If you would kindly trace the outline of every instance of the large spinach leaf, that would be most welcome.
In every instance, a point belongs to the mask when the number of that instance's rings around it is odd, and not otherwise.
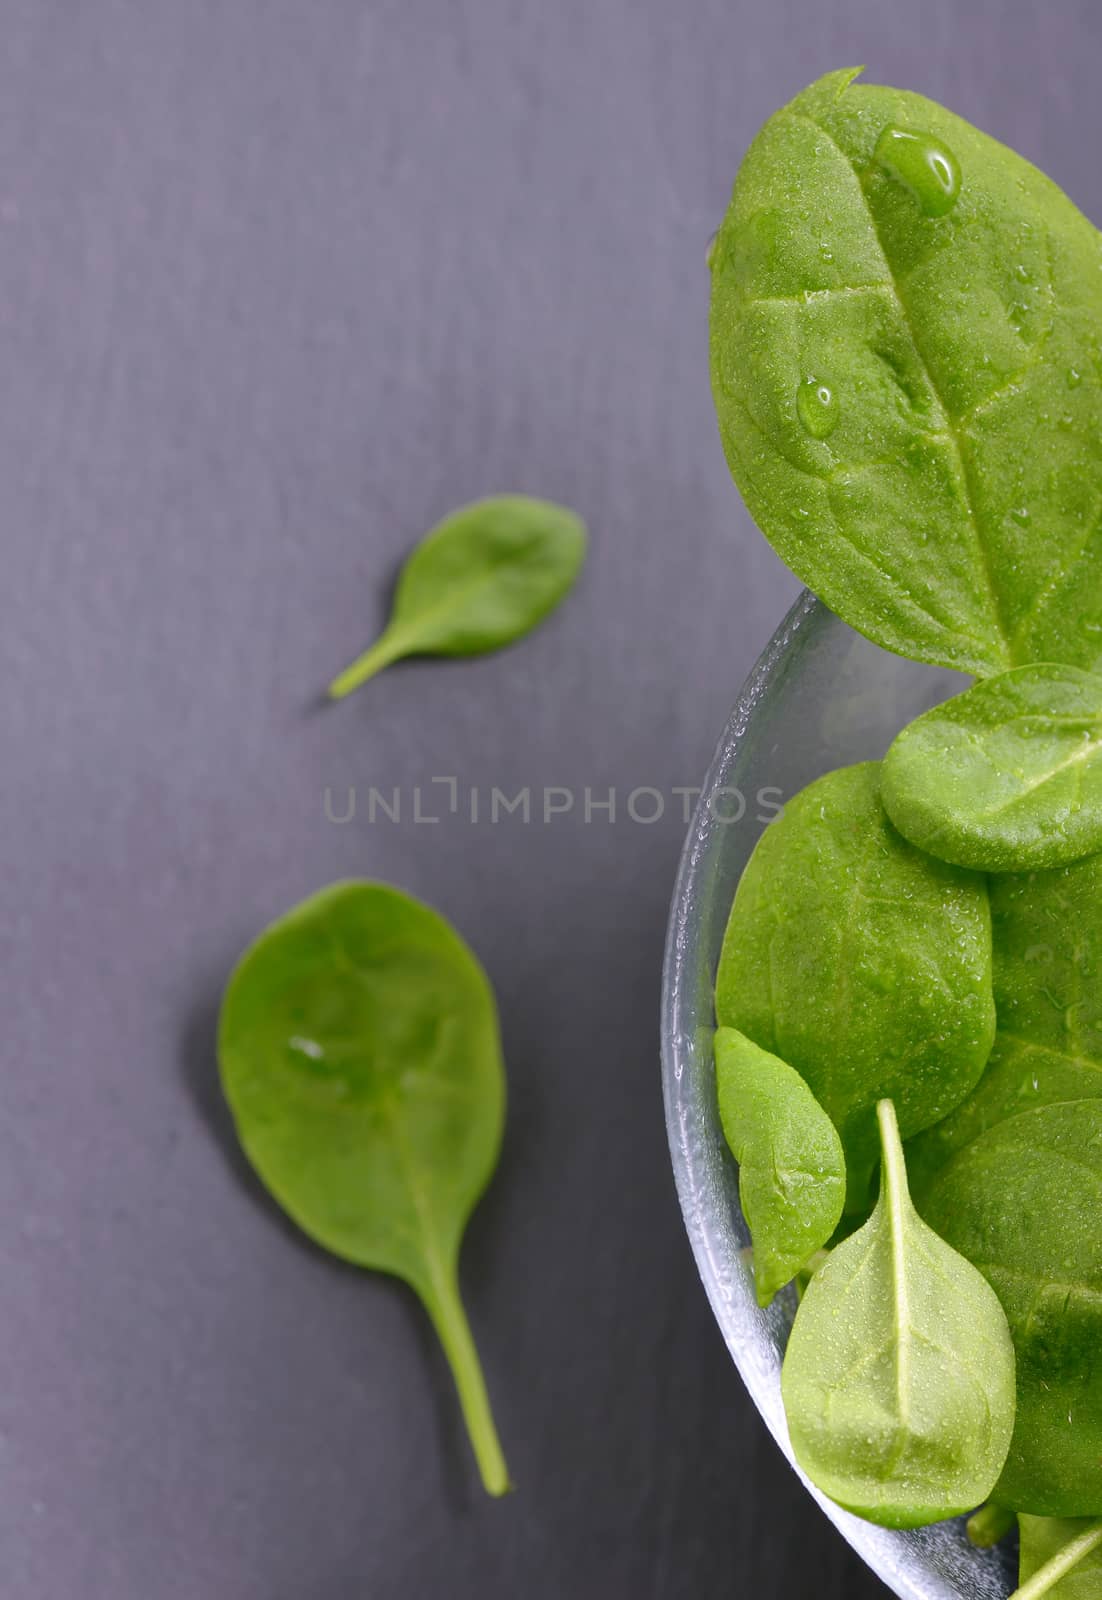
[[[992,1497],[1021,1511],[1052,1516],[1102,1516],[1102,1099],[1049,1105],[1011,1117],[973,1140],[946,1166],[920,1204],[925,1220],[984,1274],[1002,1302],[1014,1339],[1017,1357],[1017,1416],[1009,1456]]]
[[[862,1206],[879,1146],[874,1108],[881,1098],[893,1098],[905,1137],[944,1117],[976,1085],[995,1037],[987,882],[978,875],[938,862],[907,843],[888,822],[878,798],[879,764],[867,763],[827,774],[799,794],[763,834],[737,888],[718,968],[715,1009],[719,1023],[736,1028],[799,1071],[841,1135],[850,1168],[850,1208]]]
[[[988,1496],[1006,1459],[1015,1412],[1014,1354],[1007,1322],[995,1294],[976,1270],[923,1223],[910,1201],[897,1125],[890,1101],[878,1108],[883,1147],[881,1194],[870,1221],[834,1249],[812,1278],[797,1313],[782,1368],[782,1393],[796,1460],[823,1492],[860,1515],[892,1527],[917,1526],[967,1511]]]
[[[890,650],[984,675],[1032,659],[1092,665],[1102,652],[1102,240],[1069,200],[1031,164],[933,102],[900,90],[853,84],[854,70],[821,78],[765,124],[746,157],[710,258],[712,273],[711,362],[714,397],[728,462],[753,516],[792,569],[849,623]]]

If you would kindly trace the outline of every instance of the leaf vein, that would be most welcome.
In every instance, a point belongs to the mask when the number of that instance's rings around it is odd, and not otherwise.
[[[990,556],[983,536],[975,500],[976,494],[967,455],[955,426],[953,416],[941,393],[890,260],[860,171],[830,131],[805,111],[794,115],[810,123],[833,147],[852,172],[868,216],[869,224],[880,251],[887,275],[885,287],[890,289],[920,365],[946,425],[944,432],[958,469],[958,483],[966,516],[973,531],[975,548],[990,600],[993,618],[1006,663],[1013,664],[1013,657],[1007,644],[1007,632],[1003,621],[1001,596],[996,586]]]

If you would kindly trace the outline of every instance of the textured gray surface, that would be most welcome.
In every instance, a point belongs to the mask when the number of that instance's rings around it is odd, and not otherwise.
[[[748,524],[719,455],[707,391],[703,254],[741,152],[764,115],[822,69],[865,59],[873,76],[930,92],[1025,151],[1101,217],[1102,23],[1094,0],[1006,3],[685,0],[390,0],[6,0],[0,10],[0,491],[3,519],[4,823],[0,844],[6,1064],[0,1087],[0,1583],[5,1600],[395,1600],[877,1593],[781,1462],[743,1395],[696,1281],[668,1173],[656,1065],[657,981],[665,912],[682,830],[676,797],[649,827],[622,816],[628,792],[697,782],[740,680],[795,588]],[[226,967],[262,922],[321,883],[348,874],[381,875],[431,899],[461,925],[499,989],[513,1096],[506,1159],[469,1239],[464,1279],[519,1493],[491,1506],[476,1491],[445,1374],[416,1310],[399,1288],[333,1267],[283,1227],[235,1159],[213,1080],[212,1025]],[[319,713],[315,694],[378,625],[394,569],[416,535],[457,501],[508,486],[564,498],[590,519],[593,553],[579,593],[537,636],[495,660],[397,669],[341,708]],[[414,824],[411,790],[441,775],[478,788],[571,787],[579,805],[553,821]],[[369,785],[403,790],[403,821],[366,819]],[[584,821],[584,786],[617,789],[622,815]],[[326,786],[339,814],[352,785],[362,810],[347,826],[325,820]]]

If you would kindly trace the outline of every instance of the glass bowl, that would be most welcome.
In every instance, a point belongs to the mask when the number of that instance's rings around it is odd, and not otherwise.
[[[902,725],[964,685],[957,674],[903,660],[864,640],[806,592],[786,617],[747,680],[717,750],[686,842],[673,898],[663,978],[662,1043],[666,1119],[677,1188],[700,1275],[730,1353],[767,1427],[792,1463],[780,1392],[780,1365],[795,1306],[794,1291],[785,1291],[766,1312],[757,1306],[746,1252],[750,1238],[738,1204],[737,1169],[720,1131],[712,1065],[714,975],[734,889],[755,843],[778,807],[823,772],[859,761],[880,758]],[[1015,1588],[1012,1554],[1004,1548],[977,1552],[966,1539],[963,1520],[916,1531],[894,1532],[871,1525],[830,1503],[804,1480],[808,1490],[862,1558],[902,1600],[1003,1600]]]

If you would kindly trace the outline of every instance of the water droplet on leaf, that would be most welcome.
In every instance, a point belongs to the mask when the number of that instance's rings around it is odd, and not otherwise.
[[[829,386],[815,377],[808,377],[801,384],[797,392],[796,406],[800,421],[807,432],[817,439],[825,439],[833,432],[839,420],[840,410],[837,398]]]
[[[314,1039],[299,1035],[293,1035],[288,1040],[288,1050],[301,1061],[313,1066],[317,1066],[325,1062],[325,1051],[322,1045]]]
[[[961,186],[961,174],[956,158],[945,144],[930,134],[890,125],[882,133],[875,149],[875,161],[890,175],[905,185],[915,197],[925,215],[938,218],[949,212],[957,202]]]

